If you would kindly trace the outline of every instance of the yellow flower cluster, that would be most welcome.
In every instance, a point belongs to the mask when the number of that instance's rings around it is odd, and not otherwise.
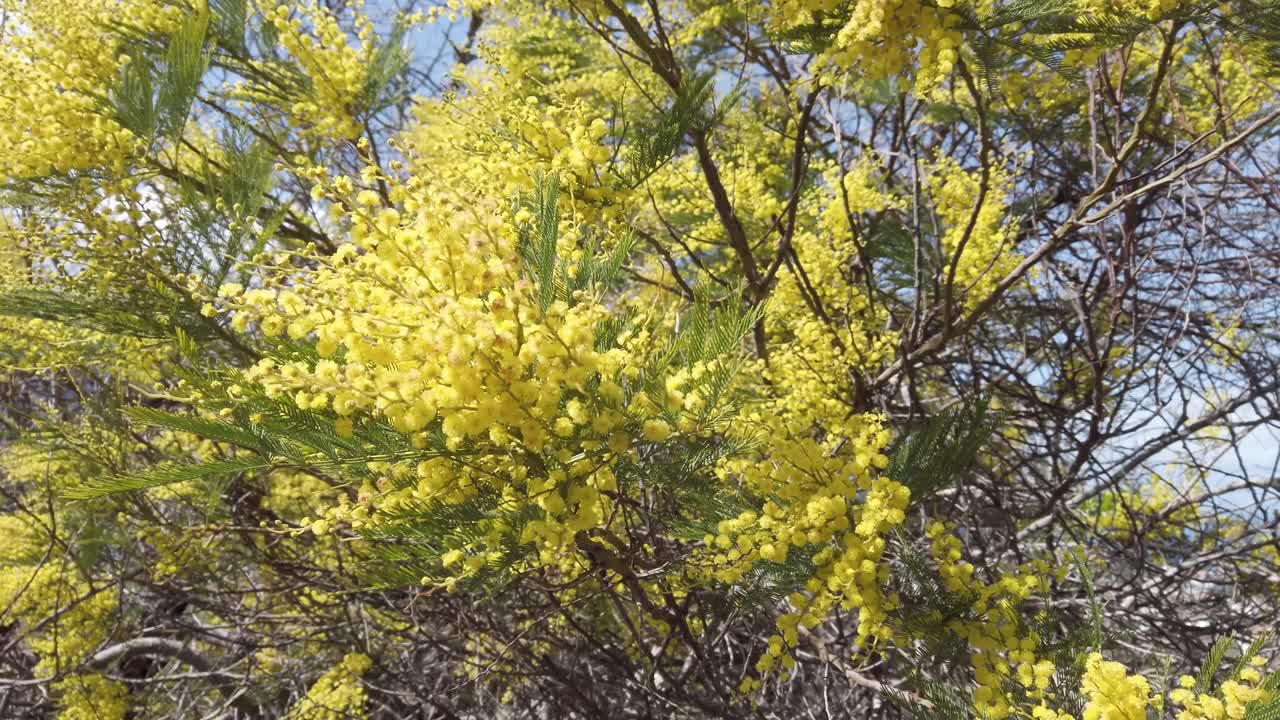
[[[885,621],[898,602],[882,590],[889,571],[884,557],[887,533],[901,524],[911,495],[905,486],[877,473],[888,464],[883,451],[891,437],[878,414],[849,412],[857,391],[851,378],[881,366],[892,354],[897,334],[885,331],[883,309],[873,307],[865,293],[847,284],[848,263],[859,254],[859,238],[848,216],[897,206],[898,200],[875,189],[874,164],[869,159],[842,178],[829,171],[828,183],[842,183],[847,191],[824,190],[802,198],[793,245],[808,278],[807,288],[794,273],[783,271],[764,315],[770,356],[748,375],[761,377],[761,400],[742,414],[737,427],[758,440],[753,451],[724,460],[717,471],[725,482],[744,486],[752,497],[767,498],[760,506],[720,522],[696,561],[712,580],[733,584],[764,563],[783,563],[796,554],[812,563],[813,573],[789,599],[790,610],[777,619],[778,631],[757,663],[757,670],[790,669],[801,627],[813,628],[839,609],[857,613],[857,642],[866,649],[888,641],[892,634]],[[768,140],[762,137],[724,165],[743,208],[744,220],[766,232],[785,205],[776,191],[782,178],[762,160]],[[662,175],[656,179],[665,208],[696,207],[698,197],[686,197]],[[793,310],[816,301],[827,318]],[[706,239],[714,240],[720,231],[709,226]],[[750,689],[758,681],[748,678],[743,687]]]
[[[1104,660],[1099,653],[1092,653],[1086,658],[1085,669],[1081,684],[1081,690],[1087,701],[1082,713],[1083,720],[1145,720],[1147,707],[1159,707],[1163,702],[1159,696],[1151,694],[1148,681],[1140,675],[1130,675],[1122,663]]]
[[[159,255],[160,233],[151,223],[139,190],[127,183],[106,183],[100,192],[70,192],[62,198],[63,215],[35,214],[0,221],[0,293],[22,296],[51,291],[84,303],[101,298],[113,304],[146,285],[146,277],[137,272],[140,263],[153,268]],[[150,339],[121,336],[57,320],[6,314],[0,317],[0,370],[35,371],[92,365],[114,376],[149,385],[166,353],[156,351],[167,344]],[[101,205],[111,205],[117,212],[101,212]]]
[[[1013,231],[1007,220],[1007,194],[1009,182],[1006,172],[998,167],[992,171],[987,190],[979,205],[981,179],[979,171],[965,171],[951,158],[941,158],[928,174],[928,183],[938,216],[945,228],[941,240],[945,255],[955,262],[955,285],[957,297],[963,296],[970,307],[986,298],[998,282],[1021,262],[1022,258],[1013,249]]]
[[[801,434],[808,428],[821,428],[834,437],[856,436],[864,426],[879,428],[879,418],[873,415],[849,417],[851,404],[857,402],[858,391],[850,378],[875,372],[892,358],[899,339],[897,332],[887,329],[887,309],[874,303],[861,285],[849,281],[850,267],[858,264],[866,241],[859,224],[863,214],[903,208],[903,199],[879,188],[879,159],[870,155],[860,158],[846,174],[830,167],[824,174],[826,186],[801,203],[800,217],[803,221],[791,244],[805,272],[804,282],[795,272],[783,271],[767,308],[770,356],[760,373],[776,391],[770,410],[788,426],[790,434]],[[817,311],[798,313],[793,309],[813,304]]]
[[[798,429],[806,424],[832,428],[842,425],[857,391],[850,379],[852,373],[864,374],[883,366],[892,357],[899,338],[895,331],[886,329],[886,309],[875,306],[861,289],[847,285],[842,277],[857,249],[846,235],[823,237],[803,232],[792,242],[803,263],[815,301],[827,319],[787,309],[805,306],[806,290],[797,276],[788,272],[775,290],[769,309],[779,308],[768,315],[773,343],[768,365],[760,370],[766,379],[785,388],[785,397],[779,397],[777,409]]]
[[[838,77],[854,69],[862,79],[874,80],[905,71],[913,71],[917,91],[928,92],[950,73],[958,58],[963,36],[957,28],[962,24],[962,16],[951,11],[957,0],[927,3],[916,0],[856,0],[842,12],[842,4],[833,0],[782,0],[771,6],[771,26],[779,31],[819,24],[838,27],[830,47],[824,50],[820,60],[828,66],[824,74]],[[967,8],[982,17],[989,16],[994,2],[983,0]]]
[[[308,691],[289,711],[286,716],[287,720],[362,720],[367,717],[366,712],[367,695],[360,678],[372,667],[372,661],[366,654],[350,653],[315,682]]]
[[[38,674],[47,675],[78,662],[93,652],[106,637],[111,625],[107,620],[116,609],[116,596],[110,589],[94,588],[84,581],[72,563],[49,562],[39,566],[18,565],[0,568],[0,604],[10,609],[10,617],[32,624],[39,622],[56,612],[63,611],[58,622],[50,624],[27,638],[27,644],[41,658],[35,669]],[[70,599],[82,599],[74,604]]]
[[[579,104],[561,105],[545,103],[535,96],[511,98],[487,80],[475,79],[482,92],[466,98],[425,101],[415,109],[419,124],[406,139],[407,148],[413,153],[415,166],[426,169],[455,188],[468,188],[487,197],[510,197],[529,190],[538,174],[555,176],[564,190],[575,198],[583,222],[594,218],[609,223],[619,220],[617,204],[619,192],[601,172],[614,153],[604,142],[609,131],[606,122]]]
[[[156,580],[178,577],[199,577],[215,571],[227,539],[217,526],[176,527],[172,525],[155,525],[141,527],[135,534],[139,542],[144,544],[156,555],[148,564],[149,575]]]
[[[1082,710],[1082,720],[1146,720],[1149,710],[1160,712],[1166,708],[1165,697],[1152,693],[1150,681],[1140,675],[1131,675],[1123,664],[1106,660],[1096,651],[1085,659],[1084,673],[1081,679],[1080,693],[1086,702]],[[1184,675],[1179,680],[1178,687],[1168,692],[1168,702],[1181,707],[1174,716],[1179,720],[1241,720],[1252,703],[1271,699],[1273,694],[1264,689],[1261,668],[1266,665],[1265,658],[1254,656],[1213,692],[1205,691],[1194,677]],[[1030,715],[1037,720],[1075,720],[1071,714],[1050,708],[1042,703],[1031,709]]]
[[[65,537],[50,537],[57,525],[51,516],[16,512],[0,515],[0,530],[4,531],[5,549],[0,555],[0,607],[5,608],[5,621],[22,623],[25,644],[40,658],[34,670],[40,677],[67,671],[94,652],[108,636],[113,623],[107,622],[117,608],[117,597],[112,587],[94,586],[79,567],[69,558],[47,559],[50,543],[64,543]],[[32,480],[49,480],[55,488],[78,480],[83,469],[45,452],[36,457],[19,445],[8,448],[0,458],[0,479],[13,486],[10,491],[19,492]],[[55,613],[59,614],[57,623],[44,622]]]
[[[1153,473],[1147,483],[1128,488],[1109,490],[1101,494],[1097,502],[1089,505],[1087,510],[1095,526],[1118,540],[1127,541],[1137,531],[1142,531],[1145,537],[1168,539],[1180,539],[1187,528],[1195,528],[1200,520],[1200,509],[1184,501],[1188,496],[1186,490],[1175,489],[1170,482]]]
[[[790,143],[782,134],[793,129],[770,127],[746,113],[727,112],[725,135],[731,135],[735,141],[712,149],[727,194],[734,199],[735,212],[748,237],[768,237],[774,230],[787,205],[788,172],[777,160]],[[724,227],[714,213],[707,212],[709,201],[696,154],[680,154],[647,180],[642,204],[635,209],[644,225],[656,236],[668,235],[663,219],[682,218],[680,233],[683,241],[692,251],[712,256],[705,263],[730,262],[729,258],[715,259],[726,240]],[[780,96],[759,102],[782,102]],[[722,272],[734,272],[729,268],[715,268]],[[653,204],[646,199],[650,193],[654,198]]]
[[[1033,561],[1012,572],[1002,573],[997,581],[989,584],[974,577],[974,566],[963,559],[961,541],[943,524],[935,522],[928,529],[927,534],[931,541],[931,551],[946,591],[970,599],[971,618],[949,620],[946,629],[964,639],[970,647],[975,682],[974,703],[980,714],[998,720],[1010,715],[1014,705],[1005,686],[1013,682],[1032,703],[1040,704],[1056,670],[1052,662],[1037,655],[1040,645],[1040,636],[1025,625],[1020,607],[1035,591],[1047,591],[1050,574],[1055,571],[1046,560]]]
[[[1262,675],[1259,669],[1267,665],[1264,657],[1256,656],[1248,659],[1248,663],[1239,669],[1235,676],[1224,681],[1217,689],[1216,693],[1196,692],[1197,680],[1190,676],[1181,676],[1178,687],[1169,692],[1170,702],[1183,707],[1176,715],[1177,720],[1241,720],[1246,714],[1246,709],[1250,704],[1271,697],[1262,686]]]
[[[859,157],[845,173],[836,167],[827,168],[823,173],[823,180],[831,195],[826,201],[818,220],[820,228],[833,236],[842,236],[856,232],[850,216],[856,217],[863,213],[906,209],[907,200],[882,189],[884,171],[882,158],[873,152],[867,152]]]
[[[516,106],[533,96],[546,106],[580,106],[590,115],[610,117],[620,107],[629,107],[646,96],[661,97],[664,87],[661,80],[645,67],[623,67],[613,48],[594,31],[584,26],[572,12],[548,12],[550,7],[578,12],[587,9],[581,2],[573,6],[564,3],[533,0],[466,0],[465,5],[485,18],[473,50],[480,62],[454,68],[450,78],[462,90],[451,103],[423,100],[422,109],[430,115],[445,105],[475,112],[474,118],[483,124],[503,108]],[[457,11],[464,4],[454,0],[449,3]]]
[[[322,480],[311,474],[291,469],[279,469],[272,472],[266,480],[266,492],[261,503],[263,508],[269,510],[277,515],[294,521],[321,513],[329,505],[335,502],[336,491]]]
[[[129,711],[128,688],[124,685],[96,674],[73,674],[53,684],[53,688],[58,694],[59,713],[58,720],[125,720]]]
[[[1186,49],[1184,71],[1188,79],[1181,97],[1176,98],[1176,114],[1187,127],[1188,135],[1197,136],[1218,129],[1224,136],[1229,136],[1233,129],[1247,124],[1263,107],[1269,96],[1264,61],[1257,57],[1257,49],[1226,42],[1219,47],[1220,57],[1216,60],[1205,56],[1204,49],[1195,47],[1189,39],[1179,45]],[[1215,65],[1215,75],[1206,70]]]
[[[262,10],[277,30],[280,45],[293,58],[305,79],[306,91],[293,98],[285,110],[304,132],[323,138],[356,139],[362,127],[353,115],[353,103],[365,94],[366,73],[375,48],[370,42],[375,29],[370,20],[361,12],[363,2],[349,3],[354,15],[355,35],[354,43],[333,13],[315,0],[308,0],[302,3],[284,4]],[[247,87],[242,90],[245,96],[269,99],[275,96],[266,88]]]
[[[377,192],[354,189],[351,179],[316,176],[317,194],[350,211],[344,215],[353,241],[331,256],[310,258],[318,269],[296,278],[283,268],[260,288],[223,287],[219,303],[234,310],[236,326],[256,323],[265,334],[314,339],[320,359],[314,362],[262,360],[246,376],[274,397],[288,396],[300,409],[328,409],[339,417],[339,432],[350,433],[356,424],[383,418],[425,450],[416,458],[378,465],[384,479],[362,491],[355,507],[341,504],[314,525],[320,531],[337,521],[363,526],[380,510],[406,502],[461,504],[478,495],[497,495],[503,508],[537,507],[541,515],[522,527],[520,541],[538,548],[540,561],[576,574],[584,568],[573,537],[578,531],[608,525],[617,484],[610,466],[638,440],[661,442],[672,430],[639,393],[629,400],[624,388],[640,371],[628,347],[649,351],[644,334],[623,334],[617,347],[596,349],[595,330],[610,311],[591,293],[543,304],[534,285],[521,274],[515,224],[497,208],[414,177],[403,183],[384,177],[396,206],[384,206]],[[501,555],[501,538],[516,530],[497,518],[490,523],[484,545],[454,547],[441,558],[452,579],[472,575]],[[560,226],[561,239],[580,230],[569,212]],[[425,452],[437,427],[445,442],[444,452]],[[667,385],[678,393],[681,379],[672,378]]]
[[[1093,15],[1108,15],[1116,17],[1142,17],[1154,21],[1176,10],[1183,4],[1183,0],[1077,0],[1077,6],[1081,12]]]
[[[2,0],[0,10],[5,18],[0,37],[0,78],[6,90],[0,93],[0,181],[23,177],[61,174],[88,168],[114,166],[118,172],[135,148],[136,138],[101,111],[101,102],[114,86],[120,71],[131,59],[120,53],[120,39],[108,30],[110,24],[124,18],[143,31],[172,32],[182,21],[182,9],[163,0],[86,0],[70,3],[60,0]]]
[[[858,613],[857,638],[865,648],[889,640],[891,633],[884,621],[897,602],[881,592],[889,570],[883,561],[887,532],[903,523],[909,496],[908,488],[874,473],[888,464],[881,451],[890,437],[875,415],[857,416],[850,421],[831,425],[826,440],[813,439],[811,424],[777,415],[778,402],[743,417],[746,427],[763,439],[760,455],[750,453],[723,461],[717,472],[727,481],[741,482],[756,497],[767,498],[758,511],[748,511],[718,524],[718,534],[705,537],[706,550],[694,560],[714,580],[733,584],[762,562],[784,563],[793,552],[810,559],[815,570],[802,589],[788,597],[792,609],[776,620],[780,633],[770,638],[767,651],[758,661],[757,670],[770,671],[779,660],[788,670],[793,662],[789,650],[797,645],[799,626],[811,628],[824,621],[837,608]]]
[[[414,153],[413,169],[439,178],[439,182],[489,197],[509,197],[528,190],[537,174],[558,176],[561,187],[573,196],[581,220],[620,229],[634,211],[649,204],[646,195],[628,192],[619,177],[628,170],[629,159],[625,139],[645,132],[654,98],[665,98],[670,91],[655,74],[643,66],[623,67],[613,49],[574,15],[587,9],[580,4],[571,12],[548,12],[548,4],[526,0],[496,3],[485,0],[470,0],[449,5],[455,11],[465,7],[483,12],[485,22],[473,50],[479,61],[454,69],[451,79],[459,92],[422,100],[415,108],[415,123],[404,136],[405,146]],[[620,106],[628,108],[625,118],[617,114]]]

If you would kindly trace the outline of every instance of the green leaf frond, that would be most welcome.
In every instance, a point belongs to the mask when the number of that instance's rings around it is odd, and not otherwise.
[[[895,442],[889,452],[890,460],[884,474],[909,487],[913,500],[924,497],[970,469],[976,461],[978,451],[999,424],[999,415],[990,413],[988,401],[984,398],[977,398],[964,403],[931,418],[921,427],[907,434]]]

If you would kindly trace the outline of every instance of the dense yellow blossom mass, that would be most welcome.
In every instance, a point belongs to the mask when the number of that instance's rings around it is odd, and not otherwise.
[[[504,704],[526,685],[518,661],[549,662],[554,644],[525,634],[593,632],[658,696],[700,683],[724,718],[803,681],[821,634],[840,636],[840,662],[884,663],[953,650],[941,669],[977,718],[1052,720],[1243,720],[1278,691],[1262,657],[1242,657],[1223,681],[1186,676],[1167,692],[1134,652],[1062,629],[1096,612],[1088,544],[1156,542],[1141,563],[1217,547],[1259,529],[1236,517],[1212,518],[1182,490],[1123,479],[1071,495],[1051,483],[1080,469],[1047,449],[1022,488],[993,471],[989,488],[1068,517],[1052,536],[1030,510],[997,502],[995,515],[956,522],[941,486],[1006,463],[981,414],[1011,366],[1035,364],[1022,419],[1059,400],[1064,419],[1107,407],[1116,385],[1147,368],[1131,347],[1067,347],[1051,374],[1052,318],[988,320],[989,304],[1067,293],[1068,271],[1036,287],[1037,271],[1077,233],[1108,230],[1116,207],[1173,157],[1228,137],[1268,107],[1265,47],[1184,32],[1194,7],[1187,0],[1128,0],[1041,5],[987,0],[452,2],[407,17],[373,3],[0,0],[0,184],[0,377],[21,390],[1,418],[0,607],[62,720],[131,717],[144,684],[97,655],[172,594],[185,599],[164,609],[205,634],[188,644],[243,674],[199,669],[193,654],[177,658],[234,703],[257,703],[293,720],[375,717],[385,649],[423,629],[414,602],[487,603],[514,587],[552,600],[553,610],[499,621],[441,649],[459,686],[494,681]],[[407,97],[412,28],[467,16],[475,20],[427,97]],[[1217,367],[1229,369],[1261,331],[1209,313]],[[1129,279],[1113,275],[1110,304],[1077,313],[1098,334],[1128,326]],[[721,643],[739,614],[749,617],[727,671],[692,649],[679,674],[663,668],[685,650]],[[308,675],[289,692],[223,693],[228,676],[280,686],[304,664]],[[1244,555],[1271,594],[1278,550],[1261,542]],[[1082,253],[1104,273],[1120,262],[1102,234]],[[396,570],[376,587],[396,601],[364,597],[365,571]],[[1140,236],[1138,219],[1123,216],[1118,255]],[[236,613],[242,635],[271,639],[237,656]],[[1116,143],[1093,106],[1113,102]],[[861,685],[901,701],[900,687],[862,678]]]
[[[357,653],[350,653],[336,666],[317,680],[298,703],[293,706],[286,717],[290,720],[363,720],[366,716],[366,694],[360,683],[361,676],[368,671],[372,664],[368,656]]]
[[[9,179],[69,172],[114,163],[119,171],[126,156],[134,152],[139,139],[102,113],[99,106],[116,83],[118,74],[132,59],[120,51],[119,36],[104,29],[110,20],[126,16],[143,32],[170,32],[181,22],[181,9],[160,0],[89,0],[72,4],[43,0],[13,0],[0,6],[5,16],[0,70],[8,88],[0,97],[0,108],[5,124],[0,147],[0,178]]]

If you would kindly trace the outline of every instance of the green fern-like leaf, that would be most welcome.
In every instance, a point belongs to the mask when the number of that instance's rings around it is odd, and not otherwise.
[[[137,423],[188,433],[207,439],[231,444],[243,448],[251,449],[262,454],[291,454],[288,448],[282,443],[272,438],[226,422],[195,416],[184,415],[145,407],[135,407],[124,410],[125,415]]]
[[[998,418],[990,414],[986,399],[977,399],[933,417],[921,428],[904,436],[890,449],[890,462],[884,473],[910,488],[913,498],[923,497],[969,469],[976,460],[978,450],[998,425]]]
[[[1263,647],[1275,636],[1273,631],[1267,631],[1258,634],[1250,643],[1243,653],[1236,660],[1233,664],[1227,676],[1228,678],[1233,679],[1237,678],[1241,672],[1248,666],[1250,660],[1261,652]]]
[[[1093,651],[1100,652],[1102,647],[1103,637],[1102,619],[1103,615],[1101,604],[1096,595],[1093,575],[1083,551],[1075,551],[1071,556],[1085,590],[1090,614],[1090,626],[1089,645]]]
[[[204,340],[216,337],[216,333],[207,320],[199,315],[198,309],[182,302],[180,298],[166,297],[148,297],[94,298],[78,297],[52,290],[11,290],[0,296],[0,315],[48,320],[86,329],[127,337],[164,340],[172,339],[175,328],[181,327],[190,336]]]
[[[245,42],[249,13],[247,0],[210,0],[209,7],[212,17],[211,29],[215,41],[221,46],[233,51],[243,52],[246,46]]]
[[[365,70],[365,77],[360,96],[355,100],[360,112],[374,115],[397,103],[404,96],[404,90],[397,82],[404,74],[411,61],[411,57],[405,46],[404,42],[408,27],[405,23],[397,21],[373,54]]]
[[[531,221],[517,228],[519,251],[524,262],[525,271],[536,283],[540,308],[546,310],[557,297],[556,279],[559,218],[558,202],[559,182],[557,175],[538,177],[530,205],[533,216]]]
[[[1196,678],[1198,690],[1202,692],[1212,692],[1214,685],[1214,678],[1222,666],[1223,661],[1235,638],[1234,633],[1217,638],[1211,647],[1209,652],[1205,657],[1199,672]]]
[[[1252,703],[1247,706],[1243,720],[1280,720],[1280,697],[1274,697],[1268,700]]]
[[[626,168],[620,173],[620,183],[625,187],[638,187],[669,161],[688,132],[709,125],[705,108],[713,95],[715,75],[703,74],[687,80],[677,95],[652,126],[637,128],[630,134]]]
[[[63,496],[69,499],[91,499],[111,494],[141,490],[177,483],[220,477],[242,472],[268,469],[273,464],[260,458],[236,458],[236,459],[184,464],[175,463],[158,466],[142,472],[118,475],[89,481],[82,485],[66,490]]]
[[[157,104],[159,115],[158,133],[167,136],[172,136],[180,133],[188,115],[194,97],[208,67],[210,55],[205,46],[209,23],[209,14],[202,12],[189,14],[177,31],[170,37],[165,56],[164,67],[159,78]]]
[[[974,716],[972,706],[964,692],[947,684],[934,681],[919,682],[918,690],[930,704],[929,706],[900,699],[899,704],[905,705],[911,713],[912,717],[918,720],[968,720]]]

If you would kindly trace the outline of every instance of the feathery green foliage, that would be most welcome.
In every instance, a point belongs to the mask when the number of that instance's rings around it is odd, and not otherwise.
[[[209,13],[191,13],[162,48],[144,36],[133,44],[131,58],[111,99],[115,119],[139,137],[170,137],[181,133],[197,90],[205,75],[212,57],[212,51],[206,44],[210,20]]]
[[[715,75],[705,74],[687,79],[674,99],[651,126],[633,128],[628,137],[627,163],[619,178],[622,186],[632,188],[640,186],[670,160],[680,144],[688,133],[705,131],[709,124],[709,118],[705,109],[713,95]]]
[[[152,468],[142,472],[88,479],[81,485],[67,489],[63,494],[67,499],[78,500],[92,499],[106,495],[148,489],[178,483],[222,477],[240,472],[259,471],[271,467],[271,463],[258,458],[234,458],[234,459],[185,464],[173,463]]]
[[[931,418],[920,428],[905,435],[894,444],[890,451],[890,462],[885,472],[911,489],[913,498],[924,497],[967,471],[976,460],[978,452],[999,423],[999,414],[990,413],[988,401],[984,398],[975,398]]]

